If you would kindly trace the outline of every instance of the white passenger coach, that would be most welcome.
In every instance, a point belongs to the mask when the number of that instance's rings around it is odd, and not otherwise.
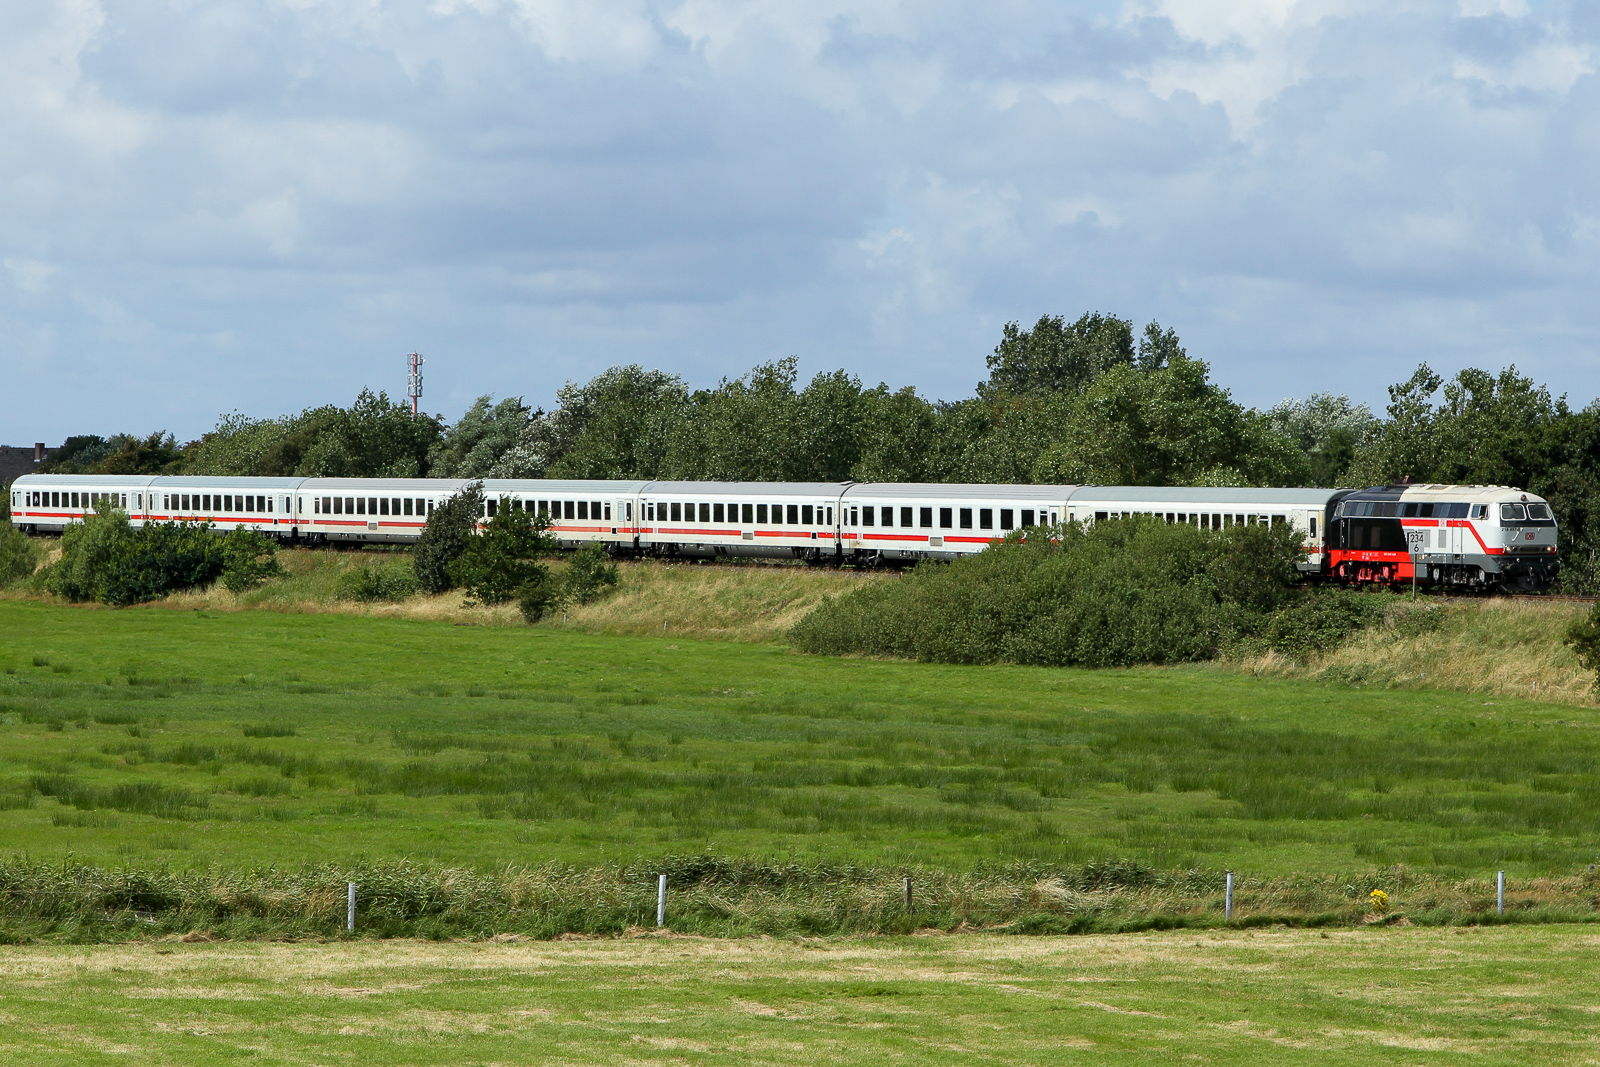
[[[506,506],[550,516],[551,532],[567,547],[600,541],[620,553],[690,557],[757,556],[862,562],[947,559],[977,551],[1014,530],[1138,513],[1210,528],[1249,523],[1288,522],[1317,542],[1341,490],[1111,488],[1056,485],[485,480],[483,519]],[[471,482],[457,479],[343,479],[25,475],[10,487],[13,522],[32,532],[58,532],[106,499],[128,513],[132,522],[200,521],[224,532],[241,527],[304,543],[415,541],[434,508]]]

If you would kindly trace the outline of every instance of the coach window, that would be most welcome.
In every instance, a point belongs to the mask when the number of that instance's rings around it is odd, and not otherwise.
[[[826,525],[831,527],[835,525],[834,514],[834,510],[830,505],[826,510]]]
[[[334,509],[333,513],[337,515],[344,514],[347,510],[351,510],[351,506],[354,501],[347,498],[336,498],[333,498]]]
[[[1024,528],[1030,527],[1035,524],[1035,512],[1031,509],[1021,509],[1020,514],[1020,526]]]
[[[576,519],[587,520],[589,517],[589,509],[587,501],[576,501]]]
[[[868,527],[874,526],[875,512],[875,508],[871,506],[866,506],[861,508],[860,516],[861,520],[861,525]]]
[[[950,529],[953,525],[953,509],[949,508],[939,508],[939,527],[942,529]]]
[[[972,529],[973,509],[969,508],[961,508],[959,514],[959,520],[960,528],[965,529]]]
[[[933,517],[934,509],[930,507],[923,507],[918,509],[921,528],[933,528]]]
[[[754,505],[755,515],[754,522],[760,524],[768,524],[768,505],[764,504]]]
[[[841,509],[841,515],[847,525],[851,527],[855,527],[859,525],[859,509],[855,506],[848,509]]]
[[[726,512],[724,503],[715,503],[713,506],[713,516],[712,521],[718,524],[724,523]]]
[[[993,529],[993,509],[979,509],[979,528],[985,530]]]
[[[1003,531],[1009,531],[1015,528],[1014,519],[1013,520],[1014,513],[1013,509],[999,509],[999,515],[1000,529]]]
[[[813,525],[813,507],[810,505],[801,505],[801,512],[800,523],[808,527]]]

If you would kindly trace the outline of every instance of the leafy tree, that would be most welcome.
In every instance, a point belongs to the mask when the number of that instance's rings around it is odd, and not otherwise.
[[[447,430],[429,452],[427,466],[430,477],[478,478],[491,476],[491,471],[514,446],[529,424],[542,416],[542,412],[530,412],[520,398],[508,398],[491,407],[492,398],[486,395],[478,398],[463,416]]]
[[[559,548],[555,540],[544,533],[550,523],[548,517],[508,506],[509,500],[503,499],[478,536],[469,537],[461,553],[448,567],[452,582],[466,591],[469,603],[494,605],[508,602],[516,597],[520,588],[539,579],[546,569],[538,560]]]
[[[531,421],[491,471],[492,477],[659,478],[670,436],[683,417],[689,402],[687,388],[678,376],[631,365],[611,368],[582,385],[568,381],[558,392],[557,409]]]
[[[475,481],[433,509],[412,553],[413,566],[418,585],[424,592],[436,594],[445,592],[456,586],[450,568],[460,557],[472,538],[485,502],[482,484]]]
[[[919,397],[910,386],[891,393],[886,385],[861,392],[857,406],[857,424],[855,429],[857,458],[849,477],[855,481],[916,482],[937,480],[939,453],[937,442],[940,426],[940,412],[937,406]]]
[[[516,592],[520,612],[529,624],[537,623],[546,615],[558,608],[567,593],[561,582],[545,568],[541,568],[519,587]]]
[[[673,430],[663,475],[670,478],[733,481],[751,480],[768,481],[800,480],[792,476],[796,467],[806,462],[798,456],[797,440],[800,429],[800,407],[794,386],[798,378],[797,361],[792,357],[756,366],[745,378],[722,381],[716,389],[694,393],[689,414]]]
[[[120,434],[112,440],[118,443],[118,449],[99,462],[94,472],[112,475],[174,475],[187,473],[187,456],[185,450],[177,444],[172,434],[158,431],[143,438]]]
[[[1002,341],[987,359],[991,377],[979,390],[980,395],[997,392],[1018,394],[1071,392],[1082,389],[1111,368],[1134,365],[1132,322],[1092,311],[1068,326],[1062,316],[1042,316],[1031,330],[1024,330],[1015,322],[1004,325]]]
[[[1365,404],[1353,404],[1348,396],[1325,393],[1315,393],[1304,400],[1286,399],[1268,410],[1266,417],[1272,429],[1295,443],[1306,457],[1309,482],[1315,485],[1333,487],[1349,484],[1348,476],[1356,451],[1377,428],[1378,424]]]

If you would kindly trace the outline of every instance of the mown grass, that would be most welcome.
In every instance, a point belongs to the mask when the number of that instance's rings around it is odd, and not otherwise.
[[[1593,931],[1579,927],[1442,929],[1372,928],[1353,931],[1244,930],[1061,939],[994,936],[719,941],[681,937],[526,943],[188,944],[176,940],[115,947],[8,949],[0,963],[0,1039],[9,1062],[51,1067],[315,1063],[443,1065],[501,1063],[879,1064],[1140,1064],[1188,1061],[1219,1064],[1590,1064],[1596,1040]]]
[[[1600,717],[1587,710],[1445,692],[1345,687],[1200,669],[1100,671],[945,666],[793,656],[777,646],[520,629],[470,628],[393,618],[162,609],[80,610],[13,601],[0,603],[0,821],[0,850],[52,861],[242,868],[398,860],[485,871],[514,866],[631,864],[693,853],[887,868],[907,865],[950,870],[1021,861],[1065,865],[1124,858],[1157,869],[1238,870],[1262,877],[1338,874],[1399,864],[1446,877],[1566,875],[1595,861],[1600,818]],[[58,825],[56,817],[91,813],[115,822]]]

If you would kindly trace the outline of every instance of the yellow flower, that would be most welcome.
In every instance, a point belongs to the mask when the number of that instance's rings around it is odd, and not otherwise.
[[[1369,899],[1374,910],[1378,912],[1386,912],[1388,908],[1388,894],[1384,891],[1380,889],[1375,889],[1369,895]]]

